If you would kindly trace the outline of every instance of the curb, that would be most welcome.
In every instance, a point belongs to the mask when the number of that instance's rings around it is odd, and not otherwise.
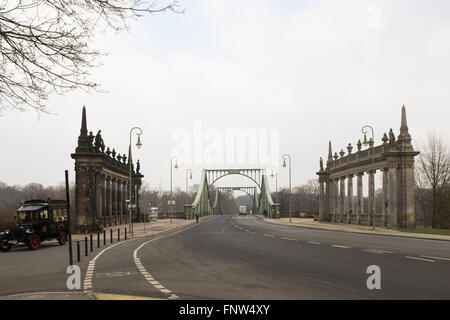
[[[147,237],[158,236],[167,234],[176,231],[181,230],[190,226],[197,223],[193,219],[192,223],[190,223],[183,225],[167,230],[160,231],[155,233],[151,235],[145,235],[145,234],[137,236],[129,237],[126,238],[128,239],[137,239]],[[214,215],[210,215],[212,216],[206,216],[199,218],[199,223],[202,222],[209,220],[213,217],[217,217]]]
[[[410,233],[404,235],[398,234],[394,234],[375,232],[376,233],[370,232],[370,233],[362,231],[337,230],[332,230],[320,227],[319,226],[315,227],[311,226],[295,225],[280,223],[276,223],[264,220],[263,217],[253,216],[264,222],[275,225],[287,226],[301,228],[309,229],[326,231],[335,232],[342,232],[356,234],[360,234],[378,236],[383,236],[403,238],[425,240],[446,241],[450,241],[450,239],[444,239],[427,237],[426,233],[424,237],[415,236]]]
[[[96,300],[95,296],[91,293],[79,291],[45,291],[41,292],[37,291],[30,292],[26,292],[9,294],[0,296],[0,301],[23,300],[36,300],[40,301],[45,300]],[[31,299],[36,296],[40,296],[43,295],[48,297],[52,297],[52,299]],[[75,299],[61,299],[61,296],[73,296]],[[88,299],[77,299],[77,297],[85,297]]]

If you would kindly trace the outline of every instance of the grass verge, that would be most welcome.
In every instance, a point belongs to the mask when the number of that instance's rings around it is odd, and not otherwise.
[[[419,229],[401,229],[400,231],[404,232],[415,233],[429,234],[444,235],[450,236],[450,229],[441,229],[425,228],[421,228]]]

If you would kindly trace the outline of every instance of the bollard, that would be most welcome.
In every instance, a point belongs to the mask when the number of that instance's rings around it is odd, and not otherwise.
[[[79,263],[81,259],[80,258],[80,241],[77,241],[77,260]]]
[[[120,228],[118,228],[117,233],[118,242],[120,242]]]
[[[88,239],[89,238],[85,237],[85,256],[88,256]]]
[[[90,250],[92,253],[93,249],[93,236],[94,235],[90,234]]]
[[[106,229],[104,229],[103,232],[103,244],[106,245]]]
[[[100,234],[101,233],[97,232],[97,247],[100,248]]]
[[[127,240],[127,229],[125,226],[125,240]]]
[[[113,243],[113,231],[111,227],[110,232],[110,242]]]

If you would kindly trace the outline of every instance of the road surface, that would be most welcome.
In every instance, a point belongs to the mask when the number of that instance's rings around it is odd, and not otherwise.
[[[368,235],[302,228],[270,224],[251,216],[218,216],[167,235],[128,240],[103,249],[98,249],[80,264],[83,273],[82,290],[89,293],[106,293],[168,299],[450,299],[450,242],[444,241],[402,238],[389,236]],[[0,296],[22,292],[65,291],[66,276],[65,272],[67,247],[50,246],[36,252],[23,249],[1,254]],[[381,271],[381,290],[369,290],[365,282],[369,276],[366,272],[369,265],[378,265]]]

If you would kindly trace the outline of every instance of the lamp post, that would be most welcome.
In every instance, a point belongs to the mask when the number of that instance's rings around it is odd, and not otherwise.
[[[193,180],[192,179],[192,172],[193,170],[189,168],[189,169],[186,170],[186,191],[187,201],[189,201],[189,193],[188,176],[188,172],[189,174],[189,179]],[[186,220],[190,219],[189,218],[187,213],[186,216]]]
[[[276,170],[275,166],[274,168],[273,166],[271,169],[271,177],[273,178],[275,176],[276,188],[275,193],[275,200],[277,205],[275,211],[276,211],[275,216],[275,218],[279,218],[279,211],[278,194],[278,173],[279,172],[275,171],[275,175],[274,174],[274,169]]]
[[[277,169],[273,167],[271,169],[271,177],[273,178],[275,175],[276,189],[276,203],[278,203],[278,174],[276,171],[274,176],[274,169]]]
[[[283,168],[286,168],[286,158],[290,159],[289,160],[289,220],[290,218],[289,222],[291,223],[292,215],[292,198],[291,179],[291,156],[288,154],[286,154],[282,156],[283,162]]]
[[[189,169],[186,170],[186,194],[188,194],[188,172],[189,174],[189,179],[193,180],[192,179],[192,172],[193,170],[189,168]]]
[[[142,129],[138,127],[133,127],[130,131],[129,155],[129,228],[131,232],[132,236],[133,234],[132,213],[132,150],[131,146],[132,138],[132,132],[135,130],[139,130],[139,133],[136,133],[138,137],[138,142],[137,140],[136,146],[139,150],[142,146],[142,144],[140,140],[140,136],[142,133]]]
[[[365,146],[369,145],[372,150],[373,175],[374,173],[375,175],[375,165],[374,144],[374,131],[372,127],[368,125],[365,125],[362,129],[362,133],[364,134],[364,138],[363,145]],[[373,181],[372,190],[373,199],[372,200],[373,204],[372,211],[371,217],[372,215],[372,222],[373,230],[375,230],[375,208],[376,203],[375,198],[375,181]],[[366,136],[367,132],[367,129],[371,129],[372,134],[372,138],[368,141]]]
[[[179,158],[175,156],[172,156],[170,159],[170,198],[169,211],[171,222],[172,224],[172,213],[173,197],[172,180],[173,176],[172,171],[173,161],[175,158],[175,164],[174,168],[178,170],[178,166],[177,162],[179,161]]]

